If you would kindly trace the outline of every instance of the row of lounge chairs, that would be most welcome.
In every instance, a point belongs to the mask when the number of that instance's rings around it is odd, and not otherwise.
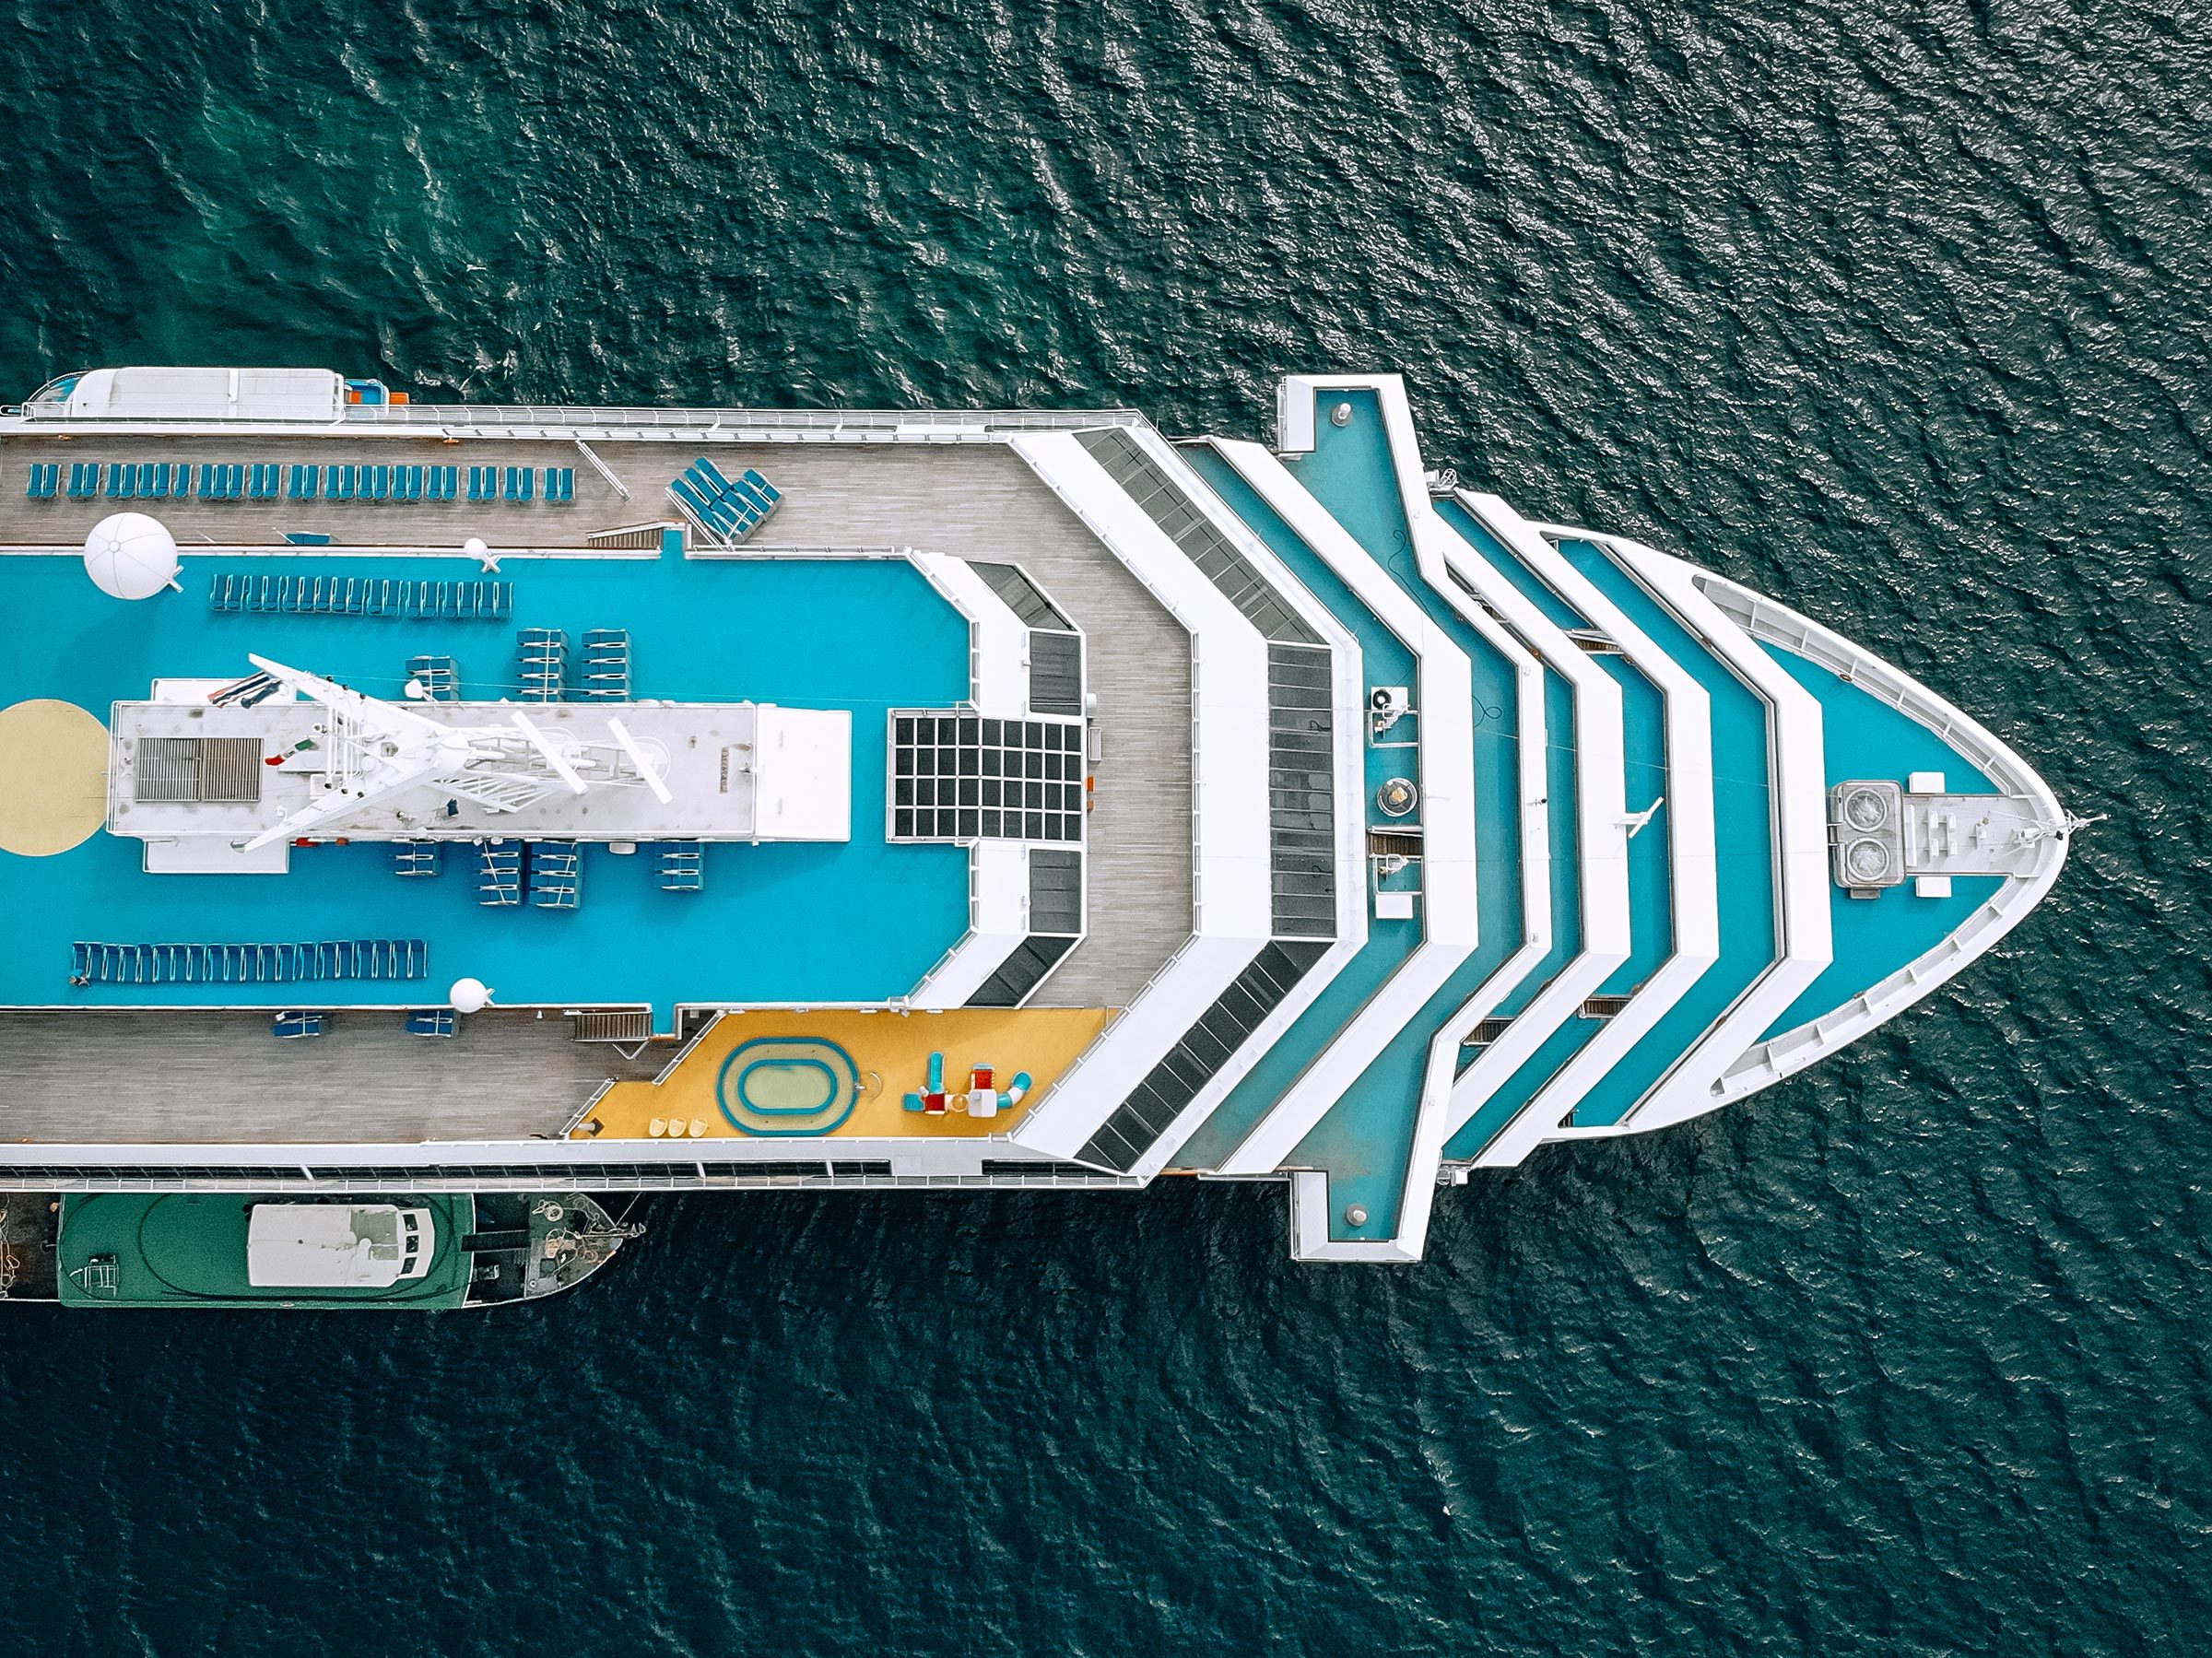
[[[159,500],[167,499],[217,500],[449,501],[463,499],[463,468],[455,465],[330,465],[261,464],[206,464],[194,465],[171,463],[137,464],[70,462],[65,494],[71,500]],[[469,502],[566,503],[574,500],[574,468],[473,465],[466,467],[465,498]],[[27,499],[46,500],[64,492],[61,463],[34,463],[28,468]]]
[[[539,908],[576,908],[581,899],[581,853],[574,842],[525,842],[500,840],[478,846],[478,902],[490,907],[520,907],[526,892]],[[704,843],[694,840],[662,843],[658,864],[659,885],[667,891],[696,892],[704,890]],[[402,878],[434,878],[441,872],[441,844],[435,841],[394,841],[391,867]]]
[[[423,979],[427,973],[427,944],[421,939],[364,939],[272,945],[116,945],[79,942],[73,945],[72,984],[253,983],[344,980],[407,981]]]
[[[775,510],[782,495],[756,470],[747,468],[735,481],[722,473],[710,459],[700,458],[668,486],[668,493],[679,510],[702,534],[727,547],[744,540]]]
[[[280,1040],[295,1040],[319,1037],[324,1033],[326,1015],[321,1011],[304,1010],[286,1010],[276,1015],[272,1028],[273,1036]],[[451,1038],[457,1034],[456,1016],[450,1008],[411,1010],[405,1017],[405,1029],[408,1035],[430,1038]]]
[[[211,580],[209,609],[215,613],[389,617],[407,619],[500,620],[509,617],[513,584],[501,581],[405,581],[345,577],[314,578],[218,574]]]

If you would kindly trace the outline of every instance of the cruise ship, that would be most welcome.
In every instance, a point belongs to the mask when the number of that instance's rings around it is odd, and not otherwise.
[[[1425,454],[1397,375],[1300,375],[1280,382],[1270,438],[1168,438],[1137,412],[498,406],[432,403],[328,370],[133,367],[69,373],[0,413],[0,570],[10,634],[0,660],[0,1289],[77,1306],[494,1306],[567,1288],[617,1252],[634,1193],[1141,1187],[1167,1175],[1283,1183],[1291,1254],[1306,1262],[1418,1262],[1439,1194],[1551,1144],[1668,1129],[1777,1084],[1908,1008],[1994,945],[2056,879],[2075,825],[2027,762],[1972,716],[1830,628],[1668,551],[1602,529],[1536,521]]]

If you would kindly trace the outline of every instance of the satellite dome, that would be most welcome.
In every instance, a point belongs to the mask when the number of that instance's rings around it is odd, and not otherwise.
[[[175,539],[160,522],[145,514],[126,512],[109,516],[99,523],[88,535],[83,557],[88,575],[102,592],[125,600],[146,599],[177,584],[179,563]]]
[[[479,1012],[490,1005],[492,993],[479,979],[465,977],[455,981],[449,989],[449,1004],[457,1013],[465,1014]]]

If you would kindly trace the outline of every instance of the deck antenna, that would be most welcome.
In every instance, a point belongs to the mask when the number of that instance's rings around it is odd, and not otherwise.
[[[1665,797],[1662,794],[1650,805],[1639,812],[1625,815],[1617,819],[1617,823],[1628,831],[1626,839],[1631,840],[1647,825],[1665,803]]]

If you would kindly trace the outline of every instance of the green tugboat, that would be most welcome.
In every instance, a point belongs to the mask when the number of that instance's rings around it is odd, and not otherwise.
[[[96,1308],[332,1308],[445,1311],[538,1299],[570,1288],[596,1271],[638,1229],[617,1224],[594,1199],[574,1192],[319,1198],[216,1193],[95,1193],[65,1194],[50,1206],[52,1276],[30,1275],[14,1287],[19,1299],[46,1289],[65,1306]]]

